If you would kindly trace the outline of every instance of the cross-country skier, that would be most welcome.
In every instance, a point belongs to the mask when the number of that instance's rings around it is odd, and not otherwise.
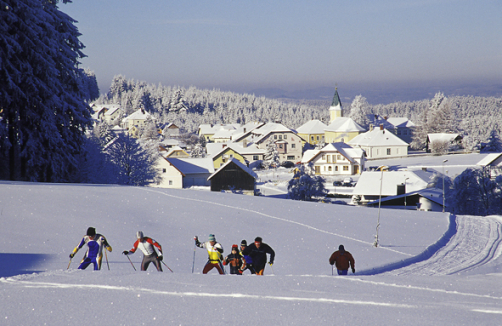
[[[109,252],[113,251],[111,247],[104,236],[96,233],[95,227],[89,227],[85,235],[78,246],[74,248],[73,252],[70,255],[71,260],[80,249],[86,244],[88,248],[78,268],[79,269],[86,269],[88,265],[93,264],[94,266],[94,270],[101,270],[102,255],[103,257],[102,251],[104,246]]]
[[[353,257],[350,252],[346,251],[343,245],[340,245],[338,251],[336,251],[330,256],[329,261],[330,265],[336,264],[335,265],[337,269],[338,275],[347,275],[349,267],[351,267],[353,273],[355,273],[355,262]]]
[[[263,275],[265,267],[267,260],[267,254],[270,254],[270,258],[269,263],[272,267],[275,257],[275,253],[273,249],[267,244],[262,242],[262,237],[256,237],[254,243],[246,247],[243,251],[243,255],[249,255],[253,261],[253,265],[257,275]]]
[[[243,270],[245,269],[246,263],[246,262],[242,256],[240,255],[237,244],[233,244],[235,245],[232,245],[231,254],[226,257],[223,261],[223,265],[227,265],[227,263],[230,267],[230,274],[242,275]]]
[[[240,254],[244,259],[246,263],[245,267],[242,268],[242,273],[246,270],[248,270],[252,273],[250,274],[254,274],[256,273],[253,265],[253,261],[251,257],[249,255],[245,255],[244,256],[243,251],[247,246],[247,242],[246,240],[242,240],[241,242],[240,249]]]
[[[162,272],[162,267],[160,262],[163,260],[162,249],[161,245],[153,239],[149,237],[144,236],[143,231],[137,231],[137,240],[134,244],[132,249],[128,251],[123,251],[123,254],[126,255],[132,254],[138,249],[140,249],[144,255],[141,265],[141,270],[146,271],[150,263],[154,264],[159,272]],[[155,246],[159,252],[159,254],[155,251]]]
[[[224,274],[223,268],[221,264],[222,262],[222,254],[224,250],[220,243],[216,242],[214,234],[209,234],[208,241],[203,243],[199,242],[197,235],[194,239],[196,246],[200,248],[206,248],[209,257],[207,262],[203,269],[203,274],[207,274],[211,269],[216,268],[221,276]]]

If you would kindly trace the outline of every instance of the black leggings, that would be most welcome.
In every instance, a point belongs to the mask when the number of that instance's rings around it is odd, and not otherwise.
[[[154,263],[158,271],[162,271],[162,268],[159,260],[158,259],[156,254],[154,254],[147,256],[145,255],[143,258],[142,264],[141,265],[141,269],[142,271],[146,271],[150,263]]]

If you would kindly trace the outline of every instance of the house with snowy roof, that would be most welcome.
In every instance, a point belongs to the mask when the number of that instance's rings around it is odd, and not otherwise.
[[[315,119],[304,124],[296,129],[297,134],[304,139],[311,145],[323,144],[325,139],[325,130],[328,126],[319,120]]]
[[[367,159],[403,157],[408,155],[408,143],[407,143],[386,129],[381,124],[380,128],[376,128],[365,133],[358,135],[347,143],[353,147],[360,148],[365,151],[366,157]]]
[[[257,175],[245,165],[235,158],[232,158],[218,168],[208,179],[211,183],[211,191],[227,191],[238,192],[250,195],[254,195],[255,187],[255,182]]]
[[[379,127],[381,124],[386,129],[393,133],[408,144],[412,142],[414,133],[416,128],[416,125],[406,117],[383,117],[379,115],[375,114],[368,114],[367,117],[369,122],[371,126],[370,129],[373,129],[373,127]]]
[[[329,109],[330,117],[330,123],[324,130],[326,143],[345,142],[349,141],[366,130],[352,119],[348,117],[343,117],[343,109],[342,104],[340,100],[339,95],[336,89],[335,92],[332,103]]]
[[[120,105],[116,104],[91,104],[91,107],[94,113],[91,116],[94,121],[103,121],[111,125],[116,119],[120,118]]]
[[[260,127],[253,130],[243,138],[239,138],[238,141],[245,142],[247,146],[254,145],[259,149],[266,150],[267,143],[271,140],[275,143],[279,156],[281,162],[288,161],[295,162],[301,162],[304,139],[298,135],[292,130],[279,123],[269,122]]]
[[[160,152],[163,157],[168,158],[187,158],[191,156],[185,151],[185,150],[178,146],[173,146],[166,151],[162,150]]]
[[[347,144],[339,142],[340,143],[331,143],[319,150],[307,150],[304,154],[301,162],[305,167],[306,171],[320,175],[326,176],[341,175],[354,175],[359,174],[364,170],[365,158],[363,150],[359,148],[354,148]]]
[[[432,133],[427,135],[426,144],[426,152],[432,152],[437,151],[437,148],[443,148],[443,151],[457,150],[462,148],[462,141],[463,137],[459,134],[455,133]]]
[[[491,178],[495,178],[500,175],[502,175],[502,153],[490,153],[477,163],[476,165],[485,168],[489,169]]]
[[[235,158],[242,163],[246,165],[259,161],[262,161],[266,150],[258,148],[255,144],[251,144],[245,147],[243,143],[234,143],[230,142],[228,143],[206,143],[206,149],[207,155],[213,158],[215,169],[218,168],[229,160]]]
[[[237,124],[202,124],[199,126],[198,133],[199,137],[203,136],[205,137],[207,142],[212,142],[216,141],[213,138],[216,133],[221,130],[226,131],[231,133],[237,131],[241,125]],[[218,140],[221,142],[225,142],[229,140],[227,140]]]
[[[422,170],[398,171],[365,171],[361,174],[353,191],[353,202],[357,204],[366,204],[380,199],[380,195],[383,198],[402,195],[430,188],[434,188],[435,184],[435,177],[439,172],[429,169],[420,169]]]
[[[121,123],[122,128],[129,132],[130,135],[134,137],[138,137],[140,130],[146,126],[146,122],[150,119],[154,120],[155,118],[149,113],[144,109],[141,108],[136,111],[122,120]]]
[[[211,158],[166,158],[160,155],[157,161],[157,167],[161,173],[161,181],[156,184],[151,185],[155,187],[170,188],[189,188],[195,186],[210,186],[210,181],[207,180],[214,172],[213,162]]]

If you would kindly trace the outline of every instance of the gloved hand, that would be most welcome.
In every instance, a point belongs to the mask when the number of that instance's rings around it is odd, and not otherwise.
[[[226,266],[227,264],[226,258],[223,262],[223,265]]]
[[[129,251],[123,251],[122,254],[127,255],[128,255]]]
[[[269,262],[269,265],[272,266],[273,264],[273,262]]]
[[[161,255],[156,258],[160,261],[162,261],[163,260],[163,256]]]
[[[355,271],[355,268],[352,268],[352,272],[354,275]]]
[[[198,247],[200,244],[200,243],[197,236],[194,237],[195,243]]]
[[[71,259],[74,257],[75,253],[71,253],[69,256],[70,260]]]
[[[106,249],[110,252],[112,252],[112,247],[111,246],[107,246]]]

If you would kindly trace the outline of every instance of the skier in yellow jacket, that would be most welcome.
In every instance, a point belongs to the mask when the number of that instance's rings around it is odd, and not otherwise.
[[[220,275],[223,275],[224,273],[222,265],[222,254],[224,250],[220,243],[216,242],[214,234],[209,234],[208,241],[203,243],[199,242],[197,235],[194,239],[196,246],[200,248],[206,248],[208,255],[208,261],[203,269],[203,274],[206,274],[215,267],[217,269]]]

